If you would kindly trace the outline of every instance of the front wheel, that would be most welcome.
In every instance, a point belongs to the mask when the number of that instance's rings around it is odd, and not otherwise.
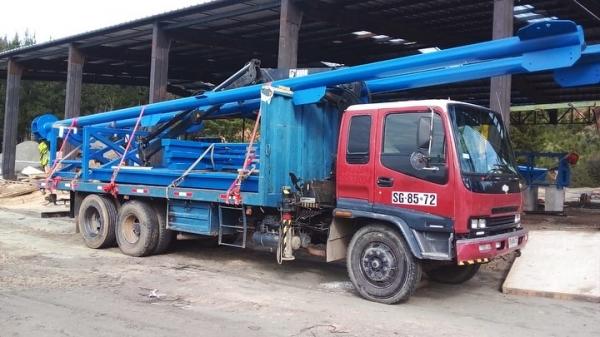
[[[432,280],[436,282],[450,284],[460,284],[465,282],[471,279],[478,271],[480,267],[480,264],[474,264],[472,265],[466,265],[462,266],[454,265],[446,265],[442,266],[426,271],[427,276]]]
[[[421,277],[421,267],[412,254],[405,241],[398,231],[383,225],[374,224],[363,227],[354,234],[348,249],[347,265],[349,276],[354,286],[361,296],[369,300],[386,304],[392,304],[408,300],[416,289]]]

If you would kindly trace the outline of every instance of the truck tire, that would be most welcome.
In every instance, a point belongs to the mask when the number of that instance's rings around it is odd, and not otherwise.
[[[433,281],[441,283],[452,284],[460,284],[465,282],[469,280],[476,274],[480,267],[479,263],[472,265],[466,265],[462,266],[454,265],[446,265],[442,266],[426,271],[427,276]]]
[[[158,220],[158,239],[157,244],[154,250],[153,254],[161,254],[167,251],[173,239],[175,232],[170,230],[166,228],[166,212],[165,205],[161,204],[154,204],[153,207],[157,216]]]
[[[89,248],[96,249],[104,248],[114,246],[115,242],[115,225],[117,217],[117,213],[115,205],[110,199],[98,195],[92,194],[85,197],[81,203],[78,214],[78,226],[85,243]]]
[[[399,232],[389,227],[378,224],[372,224],[361,228],[355,233],[348,248],[347,267],[349,276],[354,286],[361,296],[369,300],[386,304],[392,304],[405,301],[414,293],[421,278],[421,266],[413,256],[404,239]]]
[[[120,208],[116,225],[116,237],[118,245],[122,252],[127,255],[138,257],[146,256],[152,254],[157,246],[159,233],[158,218],[152,206],[147,203],[137,200],[133,200],[127,202]]]

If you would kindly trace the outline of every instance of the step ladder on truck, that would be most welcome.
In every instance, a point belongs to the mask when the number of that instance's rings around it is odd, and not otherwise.
[[[144,256],[163,252],[175,232],[218,238],[219,243],[274,252],[279,263],[292,260],[299,249],[324,257],[328,261],[346,260],[349,277],[360,295],[375,302],[392,303],[408,300],[424,272],[436,281],[458,283],[471,279],[482,263],[522,248],[527,240],[527,231],[520,226],[521,195],[510,142],[500,114],[483,107],[450,100],[428,100],[384,103],[370,103],[370,93],[388,92],[519,73],[551,71],[562,86],[597,84],[599,46],[585,46],[582,29],[571,21],[554,21],[534,24],[520,30],[515,37],[339,69],[306,69],[306,76],[282,78],[281,71],[269,73],[252,62],[252,78],[242,86],[231,87],[232,80],[215,90],[189,97],[59,121],[48,115],[37,118],[32,125],[35,136],[51,141],[51,162],[57,169],[43,187],[71,191],[72,211],[87,246],[100,249],[116,243],[126,255]],[[255,136],[249,144],[183,140],[179,136],[200,131],[206,119],[242,118],[255,120]],[[71,142],[78,151],[67,156],[56,156],[59,142]],[[118,158],[106,156],[109,152],[118,154]],[[147,160],[159,154],[160,160]]]

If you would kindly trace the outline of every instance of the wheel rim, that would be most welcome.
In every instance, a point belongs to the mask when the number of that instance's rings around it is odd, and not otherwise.
[[[139,240],[140,236],[140,223],[138,218],[134,215],[130,215],[125,218],[121,229],[123,236],[127,242],[131,244],[135,244]]]
[[[386,287],[390,285],[394,282],[397,275],[403,275],[404,266],[396,256],[391,248],[383,242],[372,242],[364,249],[361,255],[361,260],[360,267],[363,274],[368,282],[377,287]]]
[[[85,214],[84,223],[85,228],[88,235],[93,238],[97,236],[102,232],[104,223],[102,222],[100,214],[96,208],[91,207],[86,210]]]

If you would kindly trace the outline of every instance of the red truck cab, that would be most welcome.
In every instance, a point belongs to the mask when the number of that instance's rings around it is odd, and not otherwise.
[[[444,282],[459,283],[468,280],[477,272],[480,264],[523,247],[527,240],[527,231],[521,228],[520,218],[521,206],[520,182],[507,132],[498,113],[479,106],[448,100],[423,100],[416,101],[355,105],[348,108],[342,118],[337,156],[336,179],[337,207],[334,212],[335,222],[352,224],[356,230],[348,246],[347,255],[349,274],[355,286],[364,297],[381,302],[392,303],[406,299],[414,291],[422,270],[432,279]]]

